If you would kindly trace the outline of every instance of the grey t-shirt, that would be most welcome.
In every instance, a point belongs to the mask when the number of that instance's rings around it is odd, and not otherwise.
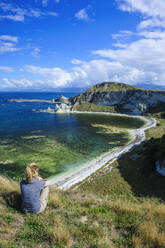
[[[40,201],[40,194],[45,185],[46,181],[39,181],[39,180],[35,178],[29,183],[24,180],[23,179],[20,183],[21,192],[22,202],[22,209],[30,213],[37,213],[40,209],[41,206]]]

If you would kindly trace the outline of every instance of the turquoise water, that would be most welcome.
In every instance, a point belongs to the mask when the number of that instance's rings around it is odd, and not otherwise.
[[[7,100],[16,98],[41,99],[50,99],[58,97],[62,94],[59,93],[0,93],[0,116],[1,120],[0,125],[0,173],[6,174],[10,177],[14,177],[19,178],[23,176],[25,167],[28,163],[35,162],[39,164],[41,176],[46,177],[61,173],[77,167],[114,147],[123,145],[129,141],[129,137],[127,133],[121,132],[120,133],[116,132],[105,133],[104,128],[94,126],[98,124],[101,125],[105,124],[115,127],[133,128],[139,127],[144,123],[140,120],[124,117],[117,117],[105,115],[87,114],[53,114],[31,111],[34,109],[46,109],[49,107],[53,107],[53,105],[48,103],[26,103],[10,102]],[[74,95],[73,93],[66,93],[67,97]]]

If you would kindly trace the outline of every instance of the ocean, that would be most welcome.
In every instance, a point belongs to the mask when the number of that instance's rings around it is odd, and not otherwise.
[[[126,128],[140,125],[140,120],[131,122],[127,117],[111,117],[107,115],[87,114],[54,114],[32,111],[35,109],[46,109],[49,107],[53,108],[54,104],[42,102],[10,102],[11,99],[41,99],[50,100],[63,95],[67,97],[73,96],[77,94],[73,93],[38,92],[1,92],[0,95],[0,173],[19,180],[24,174],[25,166],[33,161],[38,164],[40,168],[40,172],[41,176],[47,177],[64,172],[68,171],[77,167],[88,161],[117,146],[121,146],[128,142],[130,138],[127,132],[107,131],[104,125],[110,125],[116,127],[120,127],[121,125]]]

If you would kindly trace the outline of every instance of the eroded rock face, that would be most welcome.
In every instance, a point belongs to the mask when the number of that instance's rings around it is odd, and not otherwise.
[[[71,105],[64,103],[57,103],[55,106],[55,112],[60,112],[58,113],[63,112],[70,112],[71,110]]]
[[[57,107],[59,111],[63,109],[74,109],[74,106],[79,105],[86,103],[92,103],[97,105],[116,106],[120,106],[120,109],[128,113],[135,114],[140,114],[146,112],[148,108],[156,106],[161,103],[165,103],[165,91],[156,91],[139,89],[125,84],[111,83],[102,83],[91,87],[90,89],[85,92],[74,97],[68,99],[63,96],[55,100],[65,104],[66,106],[62,105]]]

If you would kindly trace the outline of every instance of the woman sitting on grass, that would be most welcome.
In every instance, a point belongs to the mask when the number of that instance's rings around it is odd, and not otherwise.
[[[26,178],[20,182],[21,193],[22,201],[22,208],[23,212],[28,213],[39,213],[45,210],[46,206],[47,206],[49,190],[50,181],[49,180],[45,180],[40,177],[39,178],[38,170],[39,172],[38,166],[34,163],[32,163],[26,167]]]

